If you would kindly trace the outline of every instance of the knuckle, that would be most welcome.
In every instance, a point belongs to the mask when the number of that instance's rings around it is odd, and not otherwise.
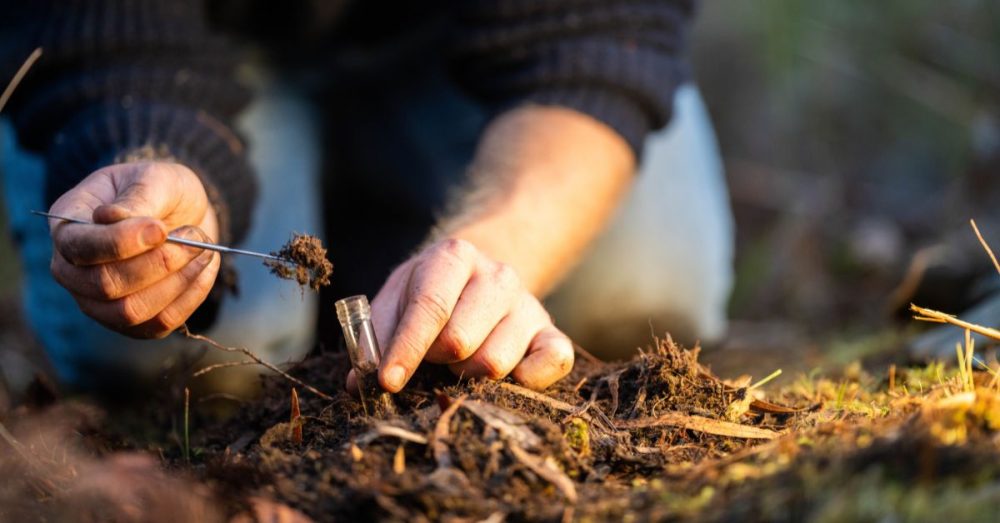
[[[81,247],[78,241],[77,241],[71,237],[70,238],[60,235],[55,242],[55,248],[67,263],[75,266],[79,264],[81,259]]]
[[[172,332],[182,325],[187,319],[185,315],[180,311],[173,308],[169,308],[156,316],[153,321],[151,331],[158,333],[163,333],[161,337]]]
[[[405,365],[415,364],[421,360],[424,353],[422,345],[415,337],[406,333],[399,333],[394,341],[395,348],[399,349],[397,352],[401,357],[402,363]]]
[[[510,265],[506,263],[498,262],[494,268],[493,277],[496,284],[500,287],[506,289],[512,289],[520,286],[520,282],[519,277],[515,269]]]
[[[143,300],[133,297],[124,297],[117,301],[118,316],[123,324],[127,326],[135,326],[140,324],[149,319],[148,308],[147,304]]]
[[[204,278],[197,278],[190,284],[189,289],[196,294],[200,299],[204,299],[211,291],[213,286],[212,282],[207,280]]]
[[[483,377],[492,380],[499,380],[503,378],[509,373],[509,369],[503,360],[499,357],[495,355],[484,357],[480,363]]]
[[[118,260],[123,259],[124,255],[128,250],[128,245],[132,240],[121,234],[116,234],[107,244],[107,254],[108,258]]]
[[[439,294],[432,292],[422,292],[413,296],[410,301],[410,306],[417,310],[419,314],[434,324],[438,325],[442,325],[447,321],[450,316],[449,307],[447,301]]]
[[[115,299],[121,297],[123,290],[123,285],[119,273],[115,270],[111,268],[109,264],[102,264],[94,269],[95,279],[95,285],[98,297],[106,300]]]
[[[165,275],[174,272],[177,265],[177,258],[179,257],[172,254],[172,249],[167,248],[164,246],[160,246],[152,251],[152,265],[155,271]]]
[[[461,260],[469,260],[473,258],[477,251],[476,247],[470,242],[460,239],[450,238],[442,241],[439,245],[440,251],[445,254]]]
[[[473,352],[472,344],[469,334],[460,326],[448,324],[439,335],[438,341],[441,348],[449,362],[461,361],[467,359]]]

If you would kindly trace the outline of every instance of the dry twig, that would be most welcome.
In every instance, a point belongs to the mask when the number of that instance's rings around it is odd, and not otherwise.
[[[15,74],[0,96],[0,112],[3,109],[16,88],[32,66],[42,54],[42,48],[36,48],[28,57]]]
[[[970,219],[970,223],[978,239],[985,250],[991,259],[999,274],[1000,272],[1000,263],[992,250],[984,238],[976,224],[974,219]]]
[[[620,429],[629,429],[646,428],[662,426],[669,426],[721,436],[748,439],[774,439],[781,434],[771,430],[694,415],[690,415],[678,412],[667,412],[655,417],[620,421],[615,425]]]
[[[240,347],[227,347],[205,336],[192,333],[184,324],[179,330],[188,338],[204,342],[216,349],[226,352],[244,354],[254,362],[280,375],[289,381],[302,387],[325,400],[332,401],[333,397],[294,377],[270,363],[265,361],[246,348]]]
[[[1000,330],[982,326],[967,322],[949,314],[921,307],[911,303],[911,311],[917,313],[913,318],[919,321],[925,321],[935,323],[948,323],[996,340],[1000,340]]]
[[[510,392],[536,401],[556,410],[568,413],[575,413],[579,411],[578,407],[535,391],[511,383],[501,382],[497,386]],[[596,415],[592,415],[587,412],[579,412],[575,416],[604,431],[613,435],[617,432],[612,423],[600,409],[595,409]]]

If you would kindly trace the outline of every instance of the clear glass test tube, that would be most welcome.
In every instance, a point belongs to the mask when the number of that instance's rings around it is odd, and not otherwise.
[[[380,349],[376,338],[371,320],[371,310],[366,295],[356,295],[336,301],[335,307],[339,321],[342,327],[347,349],[353,366],[359,374],[363,375],[376,372],[380,362]]]

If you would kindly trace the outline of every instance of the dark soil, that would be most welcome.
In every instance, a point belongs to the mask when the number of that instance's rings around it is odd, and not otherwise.
[[[394,411],[366,409],[342,388],[350,363],[345,354],[322,353],[289,372],[335,396],[331,402],[306,393],[300,398],[303,439],[295,442],[288,382],[278,377],[265,379],[263,396],[223,422],[211,422],[196,413],[191,426],[192,462],[185,462],[180,443],[182,404],[176,397],[156,412],[102,414],[89,407],[59,404],[41,412],[13,417],[6,423],[32,458],[0,458],[0,474],[15,479],[0,486],[0,517],[12,514],[76,515],[115,514],[124,499],[144,520],[146,509],[167,510],[163,504],[144,501],[150,481],[168,486],[169,517],[223,520],[237,515],[264,520],[278,515],[328,521],[672,520],[755,521],[929,519],[959,512],[973,519],[993,513],[1000,481],[1000,399],[989,390],[961,394],[938,368],[899,372],[890,386],[858,370],[840,384],[817,378],[780,391],[781,405],[763,400],[761,392],[721,380],[697,362],[698,350],[683,350],[667,338],[628,362],[607,365],[581,354],[572,375],[541,394],[508,383],[460,381],[440,366],[424,366],[403,393],[393,395]],[[130,485],[111,494],[82,481],[93,476],[126,479]],[[159,456],[160,466],[121,465],[122,458],[136,453]],[[158,420],[158,427],[137,428],[138,420]]]
[[[293,263],[288,263],[272,260],[267,260],[263,263],[276,275],[281,278],[297,281],[300,286],[312,288],[317,291],[321,288],[330,284],[330,278],[333,272],[333,265],[327,258],[327,251],[318,237],[305,234],[294,234],[290,241],[285,244],[280,250],[270,253]]]

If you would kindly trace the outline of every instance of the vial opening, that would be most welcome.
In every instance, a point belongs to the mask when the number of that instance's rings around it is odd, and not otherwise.
[[[339,321],[343,325],[354,322],[366,320],[370,319],[371,313],[369,302],[365,295],[357,295],[339,300],[335,303],[335,307]]]

